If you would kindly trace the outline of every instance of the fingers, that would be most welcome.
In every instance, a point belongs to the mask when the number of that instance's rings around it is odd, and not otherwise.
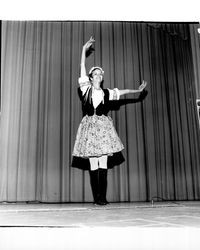
[[[85,43],[84,47],[87,49],[89,49],[89,48],[95,41],[93,37],[91,36],[89,40]]]
[[[91,36],[87,43],[90,44],[94,43],[95,41],[93,37]]]
[[[144,79],[142,83],[143,85],[147,85],[147,83]]]
[[[143,80],[142,85],[142,86],[146,87],[147,86],[147,82]]]
[[[91,36],[89,40],[91,42],[95,42],[95,39]]]
[[[141,85],[139,86],[139,90],[142,91],[143,91],[147,84],[147,82],[143,80]]]

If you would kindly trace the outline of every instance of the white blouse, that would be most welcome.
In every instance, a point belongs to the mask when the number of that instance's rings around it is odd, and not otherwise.
[[[89,77],[87,76],[81,76],[78,81],[79,83],[82,94],[83,95],[87,92],[88,92],[91,87],[92,89],[92,95],[93,105],[95,109],[103,100],[104,102],[104,93],[102,89],[96,89],[93,87],[92,86],[89,80]],[[107,88],[109,92],[109,100],[119,100],[120,97],[119,90],[118,88],[111,89]]]

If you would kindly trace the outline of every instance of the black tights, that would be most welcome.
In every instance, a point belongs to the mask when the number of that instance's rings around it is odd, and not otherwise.
[[[90,170],[90,179],[91,187],[93,195],[94,200],[94,204],[100,205],[104,205],[108,204],[107,199],[106,201],[107,185],[107,169],[104,169],[100,168],[96,170]]]

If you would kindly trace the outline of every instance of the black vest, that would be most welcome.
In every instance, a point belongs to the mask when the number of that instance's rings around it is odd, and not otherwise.
[[[104,103],[103,101],[94,109],[91,96],[92,94],[92,88],[90,88],[88,94],[86,90],[86,93],[81,97],[82,105],[83,114],[84,116],[86,115],[91,116],[95,114],[99,116],[103,115],[107,115],[107,114],[109,111],[109,90],[107,89],[102,89],[104,93]],[[86,97],[87,95],[87,99]]]

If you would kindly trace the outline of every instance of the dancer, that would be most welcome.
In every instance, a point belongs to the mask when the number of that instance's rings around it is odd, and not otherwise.
[[[73,157],[80,158],[84,160],[89,160],[89,164],[90,182],[94,200],[94,204],[99,205],[107,205],[108,203],[106,198],[107,186],[108,157],[114,158],[117,153],[122,151],[124,147],[114,127],[111,117],[107,116],[109,102],[113,100],[119,100],[120,96],[131,93],[135,93],[142,92],[147,84],[144,80],[137,90],[126,89],[120,90],[118,88],[110,89],[105,89],[101,86],[103,81],[104,73],[103,69],[101,67],[97,66],[91,68],[87,77],[85,63],[86,53],[95,41],[92,36],[85,44],[82,49],[81,62],[81,72],[79,82],[81,93],[81,98],[84,116],[79,126],[76,137],[73,153]],[[81,163],[79,163],[79,168],[81,168]],[[74,163],[72,166],[76,167]]]

